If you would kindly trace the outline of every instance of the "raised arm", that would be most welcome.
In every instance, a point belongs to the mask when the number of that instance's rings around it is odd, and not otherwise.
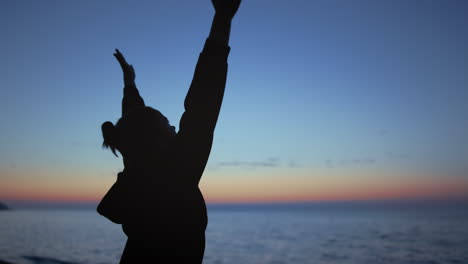
[[[215,16],[214,16],[210,32],[209,39],[213,40],[221,44],[226,46],[229,44],[229,40],[231,27],[231,22],[238,9],[240,5],[241,0],[212,0],[213,5],[215,9]]]
[[[122,102],[122,117],[127,113],[133,108],[141,106],[145,106],[144,101],[140,95],[136,86],[135,81],[135,73],[134,69],[132,65],[128,64],[123,55],[117,48],[114,54],[122,69],[124,80],[124,96]]]
[[[189,171],[189,178],[185,180],[198,186],[198,184],[208,160],[212,145],[214,132],[223,99],[227,75],[227,59],[230,49],[228,45],[231,25],[231,21],[237,10],[241,1],[239,0],[212,0],[214,6],[216,11],[211,28],[210,34],[199,57],[195,70],[192,82],[184,102],[185,111],[181,119],[178,134],[177,133],[179,147],[178,152],[179,159],[183,162],[182,170]]]
[[[228,45],[231,27],[231,22],[240,5],[241,0],[211,0],[215,9],[215,13],[211,27],[210,33],[203,50],[199,57],[192,82],[184,103],[185,111],[181,120],[179,133],[188,133],[201,136],[212,136],[217,121],[224,93],[227,74],[227,59],[230,49]]]

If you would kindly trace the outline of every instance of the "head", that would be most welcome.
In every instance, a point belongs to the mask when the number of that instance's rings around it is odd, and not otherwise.
[[[167,118],[157,110],[150,107],[143,106],[133,109],[122,117],[115,126],[109,121],[102,123],[102,131],[104,139],[103,147],[111,149],[115,156],[117,150],[122,154],[125,159],[136,160],[145,160],[154,156],[163,154],[176,134],[175,127],[170,125]]]

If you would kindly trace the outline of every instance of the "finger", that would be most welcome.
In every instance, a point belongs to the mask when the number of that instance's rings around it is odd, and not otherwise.
[[[127,65],[127,63],[125,59],[121,53],[119,52],[117,53],[114,54],[114,55],[118,61],[121,65],[123,67]]]
[[[116,51],[117,52],[112,54],[119,60],[121,57],[122,59],[122,54],[116,50]]]
[[[123,54],[121,53],[119,49],[115,49],[116,53],[115,54],[120,57],[124,58]]]
[[[125,62],[125,61],[120,54],[114,54],[115,57],[121,66],[124,67],[126,63]]]

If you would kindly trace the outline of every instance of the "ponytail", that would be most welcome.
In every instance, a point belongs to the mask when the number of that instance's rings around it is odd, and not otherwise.
[[[107,121],[103,123],[101,127],[104,140],[103,143],[102,147],[105,148],[110,148],[113,153],[117,158],[118,156],[116,153],[117,143],[116,145],[117,139],[117,131],[114,125],[109,121]]]

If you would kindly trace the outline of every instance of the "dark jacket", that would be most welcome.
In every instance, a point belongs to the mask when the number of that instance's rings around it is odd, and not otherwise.
[[[144,171],[125,167],[123,172],[119,173],[117,181],[106,194],[98,206],[98,212],[112,221],[123,225],[124,231],[129,236],[146,232],[156,229],[160,232],[178,230],[182,232],[195,230],[203,232],[207,224],[206,206],[198,185],[208,160],[212,145],[214,132],[223,98],[227,74],[227,59],[230,48],[207,39],[203,50],[199,57],[192,82],[184,103],[185,109],[180,121],[179,131],[171,143],[170,151],[161,159],[154,161],[159,163],[155,171]],[[122,115],[126,114],[134,107],[144,106],[144,102],[135,86],[124,87],[124,97],[122,103]]]

